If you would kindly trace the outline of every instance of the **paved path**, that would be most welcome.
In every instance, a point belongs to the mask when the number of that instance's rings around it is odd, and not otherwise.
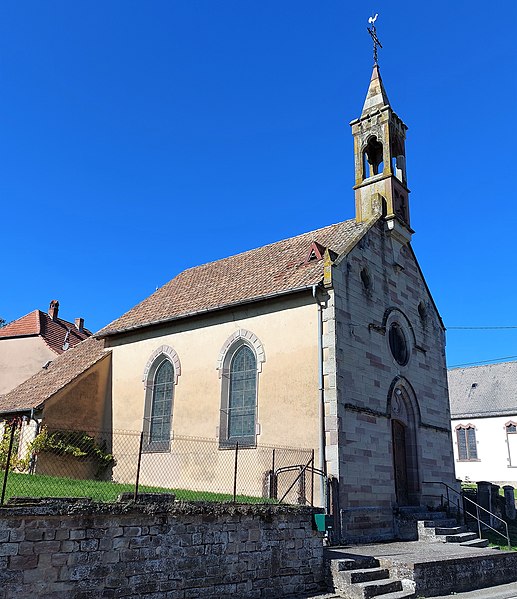
[[[517,582],[509,584],[486,588],[473,591],[433,597],[432,599],[517,599]],[[344,599],[341,596],[333,594],[321,594],[323,595],[311,596],[306,596],[306,595],[295,598],[297,599]],[[381,595],[378,599],[382,599]]]
[[[435,597],[432,599],[517,599],[517,582],[513,583],[467,592],[444,596]]]

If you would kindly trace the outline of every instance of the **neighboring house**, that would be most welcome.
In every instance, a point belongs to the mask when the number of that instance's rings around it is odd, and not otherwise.
[[[57,356],[90,336],[91,332],[84,328],[84,318],[78,318],[72,323],[63,319],[58,316],[59,304],[58,300],[51,300],[48,313],[36,310],[0,328],[0,394],[8,392],[27,379],[51,361]]]
[[[5,397],[3,413],[33,411],[48,424],[70,423],[71,415],[96,427],[103,413],[105,428],[145,431],[143,465],[153,463],[160,472],[167,472],[167,460],[175,450],[175,435],[217,439],[210,463],[196,465],[183,454],[182,480],[170,484],[204,486],[234,458],[227,450],[239,442],[249,465],[254,460],[263,478],[270,465],[260,463],[260,445],[314,448],[317,465],[339,483],[334,505],[339,510],[342,541],[390,538],[396,535],[395,511],[402,506],[430,505],[438,501],[442,491],[437,481],[455,485],[444,345],[444,328],[413,251],[405,163],[405,124],[391,109],[378,69],[375,65],[360,119],[353,120],[356,218],[182,272],[140,304],[66,354]],[[118,462],[113,474],[117,479],[123,456],[114,439],[112,450]]]
[[[464,481],[489,481],[500,485],[509,484],[517,486],[517,362],[507,362],[467,368],[450,369],[448,374],[455,463],[457,477]]]

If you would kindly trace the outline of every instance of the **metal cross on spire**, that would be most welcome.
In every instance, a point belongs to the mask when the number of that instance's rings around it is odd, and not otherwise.
[[[371,28],[367,27],[368,32],[371,37],[373,41],[373,45],[374,65],[378,65],[378,47],[382,48],[382,45],[379,40],[377,36],[376,30],[375,23],[378,17],[378,13],[376,13],[375,16],[369,17],[368,21],[371,25]]]

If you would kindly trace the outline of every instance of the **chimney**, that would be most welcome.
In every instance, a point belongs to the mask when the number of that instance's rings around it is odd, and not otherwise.
[[[78,331],[83,332],[84,328],[84,318],[76,318],[75,321],[75,326]]]
[[[58,316],[59,305],[59,301],[57,300],[51,300],[49,307],[48,314],[53,321],[57,320]]]

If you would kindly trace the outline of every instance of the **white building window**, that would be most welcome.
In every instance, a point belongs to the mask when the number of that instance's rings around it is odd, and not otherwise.
[[[478,459],[475,427],[472,425],[461,425],[456,428],[459,461],[472,461]]]
[[[510,422],[505,425],[507,439],[509,458],[509,467],[517,467],[517,426],[514,422]]]

